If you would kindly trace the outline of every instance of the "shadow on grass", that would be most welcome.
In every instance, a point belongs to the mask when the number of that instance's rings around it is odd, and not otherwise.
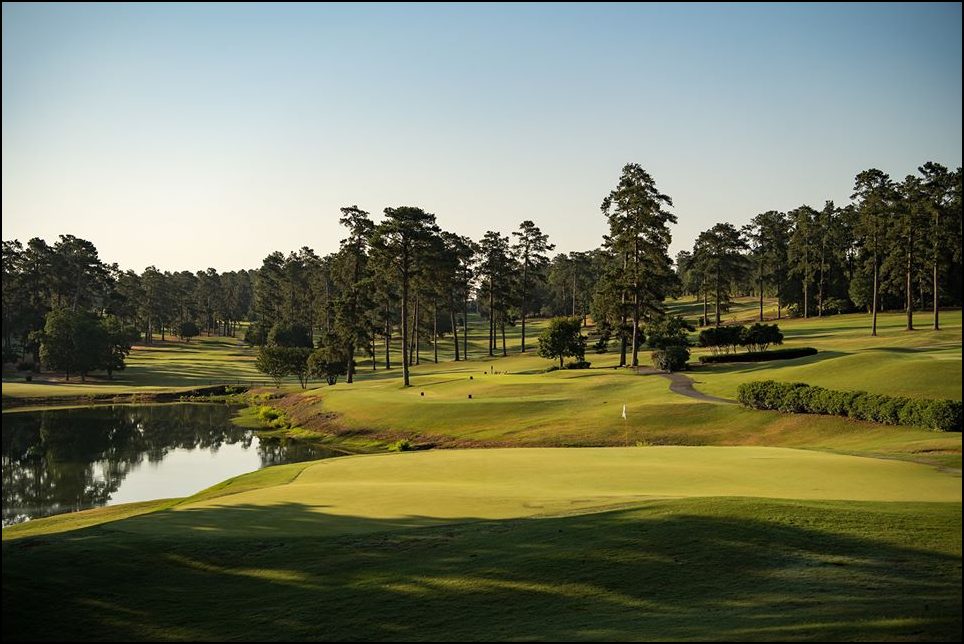
[[[691,364],[691,375],[718,374],[723,374],[739,372],[764,372],[790,366],[801,366],[824,362],[852,354],[838,351],[821,351],[815,355],[785,360],[776,360],[761,362],[743,362],[704,364]]]
[[[528,520],[481,521],[467,516],[442,527],[424,517],[382,520],[324,514],[324,507],[293,504],[168,512],[60,536],[3,543],[3,639],[383,640],[502,639],[575,640],[675,639],[782,640],[885,639],[960,640],[960,507],[952,504],[859,504],[728,499],[652,502],[640,508],[599,514]],[[115,530],[138,523],[155,529],[135,534]],[[179,514],[190,517],[193,530],[181,525]],[[920,542],[920,529],[927,529],[927,543]]]

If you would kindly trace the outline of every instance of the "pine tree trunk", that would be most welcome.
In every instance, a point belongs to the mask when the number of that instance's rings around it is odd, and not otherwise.
[[[390,352],[391,330],[390,313],[386,310],[385,343],[385,366],[386,370],[391,369]]]
[[[450,322],[452,329],[454,341],[454,359],[456,362],[460,361],[459,346],[459,340],[456,316],[454,308],[455,305],[454,298],[450,298],[449,306],[450,318]]]
[[[354,342],[348,344],[348,355],[349,359],[347,365],[347,376],[346,381],[349,385],[353,383],[354,369],[354,360],[355,346]]]
[[[872,303],[872,337],[877,336],[877,318],[878,296],[878,276],[879,272],[877,254],[875,250],[873,261],[874,261],[873,280]]]
[[[433,302],[433,345],[434,363],[438,364],[438,350],[437,341],[438,337],[437,328],[437,303]]]
[[[913,305],[912,282],[913,255],[914,239],[913,226],[910,227],[907,253],[906,276],[906,314],[907,318],[906,329],[908,331],[914,330],[913,323]]]
[[[506,343],[505,325],[505,321],[504,314],[502,314],[501,325],[502,347],[502,355],[503,357],[507,356]]]
[[[638,288],[636,293],[634,295],[633,330],[632,337],[632,367],[638,367],[638,360],[639,342],[638,335],[640,310],[638,296]]]
[[[934,319],[933,328],[934,331],[940,330],[939,319],[939,296],[938,273],[938,268],[936,260],[935,260],[933,268],[933,315]]]
[[[759,321],[762,323],[764,320],[764,292],[763,265],[762,260],[760,264],[759,279]]]
[[[410,356],[410,360],[413,360],[415,365],[420,365],[419,338],[419,319],[420,299],[418,295],[416,295],[413,319],[412,324],[412,347]]]
[[[576,317],[576,270],[574,266],[573,268],[572,293],[572,317]]]
[[[702,281],[702,289],[703,313],[702,326],[709,326],[708,321],[708,292],[706,288],[705,277]]]
[[[526,328],[527,284],[527,273],[528,263],[526,260],[523,267],[522,296],[521,319],[521,353],[526,353],[526,348],[525,340],[526,338]],[[504,334],[504,322],[503,324],[503,336]]]
[[[488,354],[490,357],[494,355],[495,343],[495,322],[493,306],[494,306],[494,298],[493,287],[490,278],[489,309],[489,349]]]
[[[716,277],[716,291],[715,314],[715,324],[718,328],[721,324],[721,303],[720,301],[721,287],[719,270],[717,270]]]
[[[403,265],[406,269],[403,271],[402,288],[402,309],[401,313],[402,321],[402,348],[403,386],[410,386],[409,379],[408,348],[409,335],[408,324],[408,306],[409,284],[407,248],[403,252]]]
[[[939,245],[940,217],[938,212],[935,217],[933,273],[933,315],[934,319],[933,326],[933,330],[936,331],[940,329],[939,320],[939,272],[938,268],[939,252]]]
[[[467,298],[463,300],[463,359],[468,361],[467,341],[468,343],[468,324],[467,320],[468,316],[468,301]]]
[[[619,366],[623,367],[626,365],[628,338],[625,330],[627,317],[626,312],[626,293],[624,288],[621,293],[620,308],[621,323],[620,330],[620,359]],[[628,267],[628,254],[623,252],[623,278],[625,278],[625,274]]]

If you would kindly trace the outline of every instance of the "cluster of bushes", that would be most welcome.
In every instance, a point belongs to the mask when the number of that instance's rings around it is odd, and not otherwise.
[[[302,388],[305,389],[310,378],[324,379],[330,385],[335,385],[339,377],[347,372],[348,357],[339,339],[332,334],[327,334],[319,343],[319,347],[314,350],[306,329],[297,325],[286,325],[279,323],[273,327],[268,337],[268,344],[261,347],[255,365],[259,371],[271,377],[277,388],[285,376],[296,376]]]
[[[414,445],[407,439],[400,439],[395,441],[387,446],[387,451],[397,452],[410,451],[414,449]]]
[[[561,369],[589,369],[591,366],[591,362],[581,359],[578,360],[566,362]],[[560,367],[556,365],[552,365],[544,371],[549,372],[560,370]]]
[[[659,369],[669,372],[683,370],[686,368],[690,355],[689,349],[684,346],[672,345],[662,349],[653,350],[651,358],[654,366]]]
[[[276,408],[265,405],[261,405],[258,412],[259,419],[264,423],[269,426],[276,429],[290,429],[291,423],[284,412]]]
[[[756,323],[749,327],[734,325],[707,328],[700,332],[698,342],[700,347],[709,347],[715,355],[721,352],[728,354],[736,351],[737,347],[742,346],[750,352],[765,352],[770,345],[781,345],[783,341],[783,336],[777,324],[768,325]]]
[[[682,316],[669,316],[658,320],[648,326],[648,336],[647,344],[653,349],[651,357],[654,366],[659,369],[670,372],[685,370],[690,356],[688,334],[695,330]]]
[[[842,416],[893,425],[913,425],[943,431],[961,431],[962,415],[962,402],[945,399],[911,399],[903,397],[875,394],[859,391],[837,391],[799,383],[782,383],[769,380],[748,382],[740,385],[738,389],[738,401],[748,408],[775,410],[790,413],[804,413]]]
[[[799,348],[789,348],[766,351],[751,352],[743,354],[721,354],[705,356],[700,356],[698,360],[702,363],[745,362],[754,362],[774,360],[785,360],[815,355],[819,352],[814,347],[801,347]]]

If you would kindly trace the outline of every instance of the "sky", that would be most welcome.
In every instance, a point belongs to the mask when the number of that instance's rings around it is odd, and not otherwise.
[[[255,268],[268,253],[309,246],[321,255],[335,250],[343,237],[338,208],[356,204],[378,219],[386,206],[417,205],[437,215],[440,227],[478,239],[489,229],[507,234],[528,218],[535,221],[561,252],[596,248],[607,229],[599,208],[627,162],[640,163],[674,201],[673,252],[691,247],[696,234],[722,220],[739,226],[761,211],[848,201],[856,173],[874,166],[900,180],[929,159],[954,168],[962,163],[962,4],[583,4],[483,5],[277,4],[2,4],[2,232],[4,240],[72,234],[93,241],[104,260],[138,271],[149,265],[170,270]]]

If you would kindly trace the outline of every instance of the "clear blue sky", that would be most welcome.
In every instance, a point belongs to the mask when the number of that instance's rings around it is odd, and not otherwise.
[[[163,269],[256,267],[268,252],[310,246],[320,253],[332,252],[341,238],[338,207],[356,204],[378,215],[385,206],[418,205],[438,215],[440,226],[478,239],[488,228],[508,232],[532,218],[563,251],[596,247],[606,227],[598,209],[626,162],[639,162],[675,201],[674,251],[689,247],[698,232],[721,220],[741,225],[758,212],[848,199],[855,173],[876,166],[900,179],[928,159],[956,168],[962,157],[962,4],[870,5],[225,5],[44,5],[4,3],[3,11],[2,111],[3,239],[54,238],[65,231],[92,240],[105,259],[139,271],[151,263]]]

